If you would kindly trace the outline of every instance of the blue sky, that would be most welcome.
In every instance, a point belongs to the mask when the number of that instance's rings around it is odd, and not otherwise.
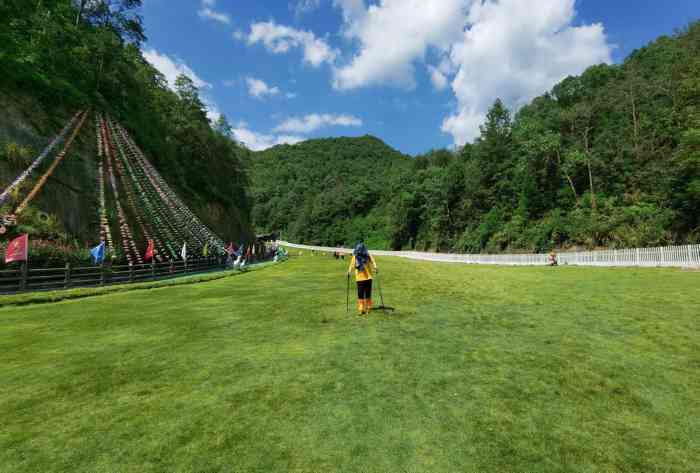
[[[475,138],[488,106],[500,97],[514,110],[570,74],[578,74],[591,64],[620,61],[635,49],[700,17],[700,0],[671,0],[664,2],[621,0],[372,0],[144,0],[143,13],[148,40],[144,46],[145,56],[171,80],[182,71],[197,82],[213,117],[222,112],[233,125],[236,138],[254,149],[316,137],[375,135],[404,153],[415,155],[431,149],[463,144]]]

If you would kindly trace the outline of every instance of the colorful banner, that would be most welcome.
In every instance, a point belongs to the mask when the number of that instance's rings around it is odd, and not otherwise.
[[[25,233],[14,239],[8,244],[5,255],[5,263],[17,262],[22,261],[27,261],[28,257],[28,234]]]
[[[101,264],[104,260],[105,256],[105,246],[106,246],[103,240],[99,245],[91,249],[90,252],[95,265]]]

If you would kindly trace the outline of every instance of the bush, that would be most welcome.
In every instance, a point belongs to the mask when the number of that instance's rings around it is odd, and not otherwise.
[[[22,146],[15,142],[8,142],[2,148],[0,154],[0,159],[1,159],[9,163],[12,167],[19,168],[23,168],[29,165],[33,161],[34,152],[32,148],[28,146]]]

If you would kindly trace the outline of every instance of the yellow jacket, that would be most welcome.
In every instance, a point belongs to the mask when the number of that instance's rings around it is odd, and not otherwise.
[[[354,269],[356,281],[362,281],[374,279],[373,278],[372,268],[376,268],[376,262],[370,254],[369,258],[369,262],[364,267],[363,271],[359,271],[355,266],[356,260],[354,254],[351,259],[350,264],[348,269],[348,273]]]

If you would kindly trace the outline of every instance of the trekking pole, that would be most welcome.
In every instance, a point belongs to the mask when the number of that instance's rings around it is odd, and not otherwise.
[[[376,273],[377,277],[377,281],[379,293],[380,294],[381,306],[383,313],[386,314],[386,307],[384,303],[383,296],[381,288],[381,280],[379,276],[379,272],[378,269]]]
[[[349,302],[350,282],[350,274],[347,274],[346,296],[346,314],[349,313]]]

